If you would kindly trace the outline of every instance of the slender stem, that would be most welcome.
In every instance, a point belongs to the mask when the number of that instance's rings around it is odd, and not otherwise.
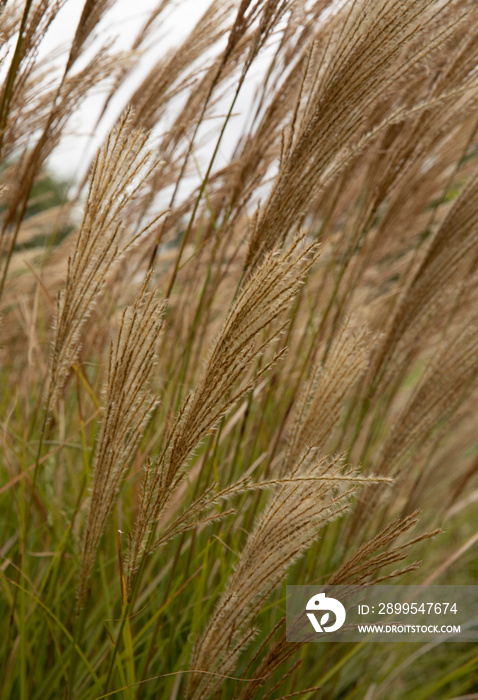
[[[25,5],[13,58],[7,75],[5,87],[0,102],[0,153],[3,146],[3,140],[7,122],[10,104],[13,94],[13,90],[18,68],[21,60],[21,52],[26,25],[33,0],[27,0]]]
[[[204,118],[209,102],[219,80],[222,70],[222,63],[210,87],[202,108],[200,116],[195,126],[193,134],[191,139],[178,177],[171,197],[168,209],[171,211],[174,205],[180,185],[184,175],[188,161],[193,149],[193,145],[201,124]],[[153,268],[155,260],[163,234],[169,221],[170,216],[168,215],[163,220],[161,228],[155,242],[149,263],[148,270]],[[165,296],[168,297],[174,280]],[[179,259],[175,269],[176,274],[179,266]],[[181,245],[181,251],[184,249],[185,243]],[[200,197],[202,195],[202,189]]]
[[[236,102],[242,82],[240,82],[233,99],[225,120],[222,125],[220,133],[199,190],[186,230],[182,239],[180,249],[176,258],[175,264],[165,296],[169,297],[175,282],[184,250],[188,242],[189,238],[196,216],[199,206],[217,156],[223,136]]]
[[[20,636],[20,692],[21,700],[27,700],[26,675],[26,647],[25,630],[26,614],[25,589],[28,584],[28,580],[25,569],[27,542],[28,533],[31,517],[31,510],[37,479],[44,437],[48,420],[48,413],[45,411],[36,458],[30,491],[30,496],[28,500],[23,527],[22,540],[20,548],[20,557],[18,569],[19,575],[19,587],[16,587],[11,610],[11,619],[13,619],[18,597],[20,594],[20,618],[19,622]]]

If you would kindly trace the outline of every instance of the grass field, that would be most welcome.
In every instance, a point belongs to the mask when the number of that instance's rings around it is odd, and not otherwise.
[[[180,26],[188,7],[182,2],[159,1],[128,50],[120,51],[105,36],[115,0],[87,0],[71,43],[57,54],[42,54],[42,43],[67,0],[1,2],[0,191],[1,232],[0,253],[0,698],[16,700],[177,699],[459,700],[478,698],[478,656],[476,643],[306,644],[285,641],[286,584],[475,584],[478,579],[478,444],[476,431],[478,398],[478,4],[466,0],[243,0],[206,2],[196,27],[145,72],[142,57],[160,44],[166,26]],[[100,93],[111,126],[82,181],[69,188],[48,168],[90,93]],[[112,115],[129,85],[127,104]]]

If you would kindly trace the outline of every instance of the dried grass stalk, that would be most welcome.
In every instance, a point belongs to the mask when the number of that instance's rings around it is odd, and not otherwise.
[[[166,438],[160,455],[146,472],[142,493],[140,513],[133,535],[130,562],[130,584],[136,570],[140,554],[145,551],[147,536],[182,477],[187,460],[202,439],[215,428],[221,416],[254,385],[259,375],[234,390],[235,385],[243,380],[252,363],[282,331],[283,324],[273,324],[287,309],[303,284],[306,275],[316,256],[315,245],[303,247],[303,238],[299,236],[287,250],[271,252],[244,287],[230,310],[223,327],[211,349],[196,388],[187,398]],[[261,344],[260,339],[266,329],[268,334]],[[270,367],[270,363],[262,371],[261,375]]]
[[[365,327],[355,330],[350,328],[350,323],[346,322],[333,343],[323,364],[317,364],[312,370],[310,378],[299,402],[288,438],[289,443],[287,455],[284,463],[286,468],[290,468],[297,458],[304,444],[324,450],[325,444],[338,422],[345,399],[367,367],[369,350],[366,341],[370,336]]]
[[[394,114],[393,103],[388,105],[388,113],[376,109],[394,84],[399,85],[417,64],[445,44],[473,10],[460,3],[423,0],[404,0],[398,4],[390,0],[362,0],[358,2],[344,3],[330,20],[321,43],[313,47],[304,81],[308,88],[305,104],[298,104],[288,137],[284,140],[278,175],[267,201],[252,224],[246,267],[256,265],[266,251],[272,248],[304,220],[311,199],[343,170],[353,154],[361,150],[372,137],[398,116]],[[405,118],[407,110],[400,110],[400,121]]]
[[[400,472],[402,480],[409,472],[412,464],[402,465],[404,459],[414,445],[419,453],[421,448],[446,418],[452,415],[465,394],[469,393],[476,384],[478,377],[478,326],[476,317],[465,315],[453,327],[453,331],[437,345],[437,350],[419,380],[412,395],[395,420],[384,442],[376,463],[380,469],[394,476]]]
[[[414,512],[402,519],[398,519],[388,525],[374,537],[360,546],[356,553],[350,557],[328,581],[328,585],[344,585],[378,583],[397,577],[417,568],[421,562],[415,562],[407,566],[377,578],[377,573],[385,567],[404,559],[409,548],[422,541],[438,535],[440,531],[433,531],[390,547],[399,538],[416,525],[418,520],[418,512]],[[285,622],[284,617],[270,633],[259,650],[252,659],[246,672],[260,657],[265,650],[262,658],[251,675],[250,680],[256,679],[256,683],[251,682],[240,686],[234,696],[238,700],[254,700],[257,692],[265,683],[267,678],[271,676],[292,657],[297,654],[303,643],[299,642],[292,643],[287,641],[285,631],[274,643],[273,638],[279,629],[283,629]],[[268,692],[267,697],[272,697]]]
[[[121,217],[122,213],[152,169],[150,154],[146,147],[148,135],[145,131],[130,131],[130,116],[127,110],[118,125],[107,138],[94,161],[83,221],[78,235],[74,252],[68,263],[67,278],[64,288],[58,297],[51,362],[49,388],[49,401],[50,407],[64,385],[69,370],[78,357],[81,345],[81,333],[104,286],[107,275],[115,264],[140,234],[132,238],[121,248],[121,242],[123,230]]]
[[[267,598],[283,578],[289,566],[308,548],[315,538],[319,529],[345,511],[358,483],[377,483],[378,479],[361,477],[354,471],[345,471],[342,457],[320,458],[318,449],[308,449],[287,476],[292,481],[281,486],[256,522],[233,573],[204,633],[196,645],[191,662],[191,668],[227,675],[231,673],[241,652],[253,636],[251,625]],[[217,677],[191,673],[188,689],[188,697],[198,700],[210,697],[223,680]]]
[[[155,347],[162,325],[162,319],[165,306],[155,293],[146,291],[149,276],[134,305],[125,309],[117,337],[111,345],[107,379],[104,390],[104,412],[93,465],[93,476],[84,539],[78,599],[81,606],[85,596],[89,579],[99,543],[107,518],[116,501],[118,491],[127,469],[139,445],[148,416],[159,400],[146,388],[155,364]]]

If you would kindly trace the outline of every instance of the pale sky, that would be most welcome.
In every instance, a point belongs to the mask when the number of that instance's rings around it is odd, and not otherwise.
[[[69,178],[81,175],[110,125],[112,121],[127,101],[128,97],[156,60],[186,35],[210,4],[210,0],[179,0],[165,27],[150,36],[158,41],[142,60],[138,69],[121,90],[117,98],[113,100],[106,116],[95,133],[93,129],[103,102],[101,95],[91,95],[82,105],[72,122],[67,125],[66,134],[61,143],[49,160],[49,166],[62,177]],[[115,4],[99,26],[98,33],[102,43],[109,38],[116,38],[115,45],[117,49],[129,49],[137,34],[153,8],[158,4],[158,0],[116,0]],[[63,45],[68,46],[73,36],[85,0],[68,0],[53,23],[41,46],[40,56],[56,50]]]

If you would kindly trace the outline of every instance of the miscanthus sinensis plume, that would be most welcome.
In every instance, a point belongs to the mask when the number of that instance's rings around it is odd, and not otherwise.
[[[353,470],[346,470],[341,457],[321,457],[318,449],[308,448],[283,479],[276,480],[277,488],[248,538],[234,571],[201,638],[197,642],[191,661],[191,669],[207,671],[212,675],[191,673],[187,696],[197,700],[210,698],[223,679],[219,676],[230,674],[235,667],[239,655],[255,634],[253,623],[267,598],[283,578],[288,568],[311,544],[322,527],[347,509],[351,497],[358,485],[384,481],[373,476],[363,477]]]
[[[187,461],[201,440],[215,428],[220,418],[247,392],[279,357],[275,356],[255,377],[245,379],[252,363],[282,332],[285,321],[280,319],[302,287],[306,276],[317,255],[316,245],[304,245],[304,237],[298,237],[287,248],[269,253],[240,291],[227,316],[223,326],[211,348],[196,387],[186,399],[165,439],[161,452],[145,472],[139,515],[132,535],[129,565],[129,581],[130,587],[137,568],[140,555],[153,547],[153,543],[147,541],[164,507],[182,479]]]
[[[130,114],[127,110],[98,153],[93,166],[83,220],[78,234],[74,251],[68,262],[67,278],[63,289],[58,296],[50,371],[49,400],[50,407],[63,387],[70,369],[77,359],[81,346],[82,332],[104,286],[107,277],[113,266],[144,230],[127,236],[127,240],[123,241],[123,230],[122,214],[155,166],[147,146],[148,132],[130,129]]]
[[[80,607],[84,599],[90,575],[106,520],[116,501],[119,489],[127,469],[139,445],[147,419],[159,400],[148,390],[148,382],[155,365],[155,347],[162,325],[164,302],[159,300],[155,292],[147,292],[148,277],[134,305],[125,309],[116,339],[111,345],[107,377],[104,389],[104,401],[103,414],[93,466],[93,473],[86,525],[84,533],[81,570],[78,597]]]

